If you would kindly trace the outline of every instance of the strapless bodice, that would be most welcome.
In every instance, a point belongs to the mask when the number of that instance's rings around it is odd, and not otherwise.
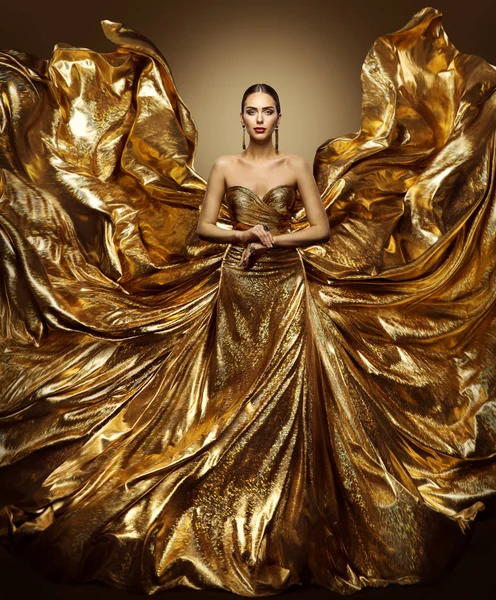
[[[258,224],[268,225],[271,230],[279,233],[288,231],[296,198],[296,186],[283,184],[272,188],[261,198],[250,189],[239,185],[228,187],[225,194],[226,202],[234,229],[247,229]]]

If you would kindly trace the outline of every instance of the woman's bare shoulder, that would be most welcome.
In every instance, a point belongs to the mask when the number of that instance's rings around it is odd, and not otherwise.
[[[311,168],[305,157],[299,154],[295,153],[288,153],[287,156],[286,164],[293,174],[298,178],[308,172]]]
[[[220,155],[215,158],[212,164],[211,171],[218,173],[225,177],[229,175],[235,165],[237,156],[233,155],[223,154],[225,155]]]

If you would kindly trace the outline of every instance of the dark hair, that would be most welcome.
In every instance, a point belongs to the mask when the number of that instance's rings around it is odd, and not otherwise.
[[[258,92],[266,93],[272,97],[276,104],[276,109],[279,115],[281,111],[280,108],[280,104],[279,97],[277,93],[274,88],[267,84],[260,83],[252,85],[248,88],[244,92],[241,104],[241,112],[243,112],[246,99],[250,94]]]

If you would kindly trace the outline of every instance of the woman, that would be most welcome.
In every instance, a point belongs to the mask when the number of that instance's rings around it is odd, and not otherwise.
[[[294,584],[315,583],[347,595],[364,587],[432,581],[446,573],[466,546],[476,514],[496,498],[496,422],[494,417],[496,297],[494,154],[496,70],[478,57],[462,55],[447,40],[437,10],[426,7],[399,31],[378,39],[364,62],[362,127],[359,133],[329,140],[317,149],[312,173],[300,156],[275,154],[270,137],[281,116],[277,95],[269,88],[246,90],[241,117],[251,139],[245,153],[216,160],[207,185],[192,167],[197,130],[176,89],[167,62],[148,39],[116,22],[104,21],[104,32],[119,50],[103,56],[88,49],[57,45],[49,62],[15,51],[2,54],[1,200],[0,373],[0,533],[2,542],[24,551],[38,569],[61,581],[97,581],[150,594],[179,585],[201,589],[216,586],[245,596],[272,595]]]
[[[215,161],[211,170],[197,230],[200,239],[221,243],[248,244],[241,256],[240,263],[247,266],[271,248],[283,248],[304,246],[326,242],[330,235],[329,221],[323,207],[317,187],[308,163],[300,156],[283,154],[274,148],[272,141],[273,132],[278,130],[281,114],[278,95],[272,87],[264,84],[255,84],[244,92],[241,107],[241,120],[243,131],[247,128],[250,139],[248,149],[238,156],[222,156]],[[283,188],[298,188],[303,198],[310,226],[294,234],[284,233],[274,235],[269,225],[262,223],[245,230],[240,222],[240,228],[227,231],[217,226],[220,205],[224,195],[233,189],[244,188],[244,193],[261,199],[270,197],[270,192]],[[244,185],[233,183],[243,181]],[[290,183],[277,183],[282,181]]]

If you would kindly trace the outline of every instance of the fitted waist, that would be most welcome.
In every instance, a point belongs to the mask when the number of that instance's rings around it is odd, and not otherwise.
[[[271,268],[279,268],[285,266],[293,266],[301,263],[298,250],[297,248],[289,248],[273,247],[263,254],[259,256],[250,270],[255,270]],[[224,255],[224,264],[244,269],[245,268],[238,264],[247,245],[239,245],[231,244]]]

